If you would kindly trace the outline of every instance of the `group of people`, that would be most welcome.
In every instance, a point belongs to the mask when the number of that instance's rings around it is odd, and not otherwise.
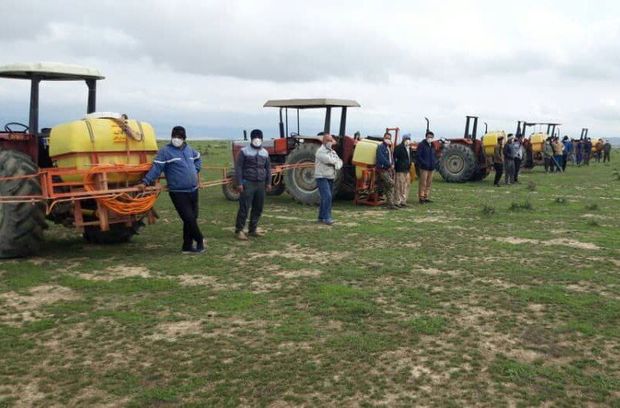
[[[502,175],[504,175],[504,185],[519,183],[518,179],[525,151],[522,135],[517,135],[516,137],[512,134],[508,134],[505,141],[503,136],[498,137],[497,143],[494,149],[492,160],[495,171],[494,186],[499,188]]]

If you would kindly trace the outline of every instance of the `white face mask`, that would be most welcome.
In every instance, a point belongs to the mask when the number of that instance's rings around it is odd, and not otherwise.
[[[427,137],[426,139],[427,143],[431,144],[433,140],[433,138]]]
[[[410,143],[408,140],[404,142],[404,146],[407,147],[409,147]]]
[[[333,145],[333,143],[331,142],[327,142],[329,143],[325,143],[326,148],[331,149]]]
[[[251,143],[253,147],[258,148],[262,146],[262,139],[258,138],[253,138],[255,139],[252,139]]]
[[[182,146],[184,142],[185,141],[181,138],[180,138],[175,137],[171,139],[171,142],[173,146],[178,148]]]

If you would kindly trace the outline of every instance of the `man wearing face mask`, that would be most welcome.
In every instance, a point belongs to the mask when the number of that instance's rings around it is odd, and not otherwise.
[[[334,224],[331,212],[332,206],[332,197],[333,185],[336,174],[342,167],[343,163],[337,153],[332,148],[334,143],[334,139],[328,132],[322,132],[318,134],[322,137],[322,144],[317,151],[315,157],[315,177],[320,197],[318,222],[330,226]]]
[[[410,145],[410,135],[404,135],[401,143],[396,148],[394,152],[395,174],[396,172],[395,185],[396,194],[395,205],[399,207],[407,207],[408,195],[409,197],[410,183],[411,157],[409,145]]]
[[[376,173],[383,190],[383,192],[386,198],[386,208],[392,210],[398,209],[394,201],[394,179],[395,175],[394,168],[394,162],[391,148],[392,142],[390,133],[384,133],[383,143],[378,146],[376,153]]]
[[[204,239],[197,222],[198,214],[198,174],[201,168],[201,159],[200,154],[186,143],[186,130],[181,126],[176,126],[172,129],[171,142],[159,150],[151,168],[137,187],[141,190],[154,183],[163,172],[166,178],[170,197],[183,223],[183,235],[182,254],[200,253],[205,252]]]
[[[431,188],[433,172],[435,169],[437,162],[435,151],[432,145],[432,142],[434,137],[434,133],[430,131],[427,131],[424,140],[418,144],[417,150],[418,158],[418,162],[420,169],[420,173],[418,189],[418,196],[420,204],[424,204],[433,202],[429,199]]]
[[[266,192],[271,190],[271,167],[269,155],[266,149],[262,147],[263,139],[263,135],[262,131],[258,129],[253,129],[250,134],[251,144],[245,147],[239,152],[235,165],[235,176],[240,194],[239,201],[239,208],[236,219],[235,234],[236,238],[243,241],[248,240],[248,236],[244,233],[244,229],[247,219],[249,210],[251,209],[249,227],[249,236],[254,237],[259,237],[265,234],[257,229],[259,220],[263,211]]]

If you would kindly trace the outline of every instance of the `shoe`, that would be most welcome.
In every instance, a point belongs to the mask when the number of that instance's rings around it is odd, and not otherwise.
[[[325,220],[324,219],[323,224],[330,226],[334,225],[335,223],[335,221],[331,219],[327,220]]]
[[[240,232],[236,232],[235,235],[236,239],[243,241],[247,241],[248,239],[247,235],[242,231],[238,231]]]
[[[195,250],[193,251],[196,253],[204,253],[206,250],[206,239],[204,239],[203,238],[202,243],[198,244]]]
[[[429,199],[425,199],[425,201],[424,199],[425,203],[433,203],[433,201]]]
[[[265,236],[265,232],[258,230],[256,231],[252,231],[247,234],[251,237],[261,237]]]
[[[396,210],[399,208],[395,205],[388,205],[387,204],[386,209],[391,210]]]

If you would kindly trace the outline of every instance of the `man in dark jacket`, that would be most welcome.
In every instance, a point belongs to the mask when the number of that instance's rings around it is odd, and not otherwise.
[[[610,159],[611,145],[609,141],[606,141],[603,146],[603,163],[608,162],[610,162]]]
[[[504,140],[504,136],[498,137],[496,146],[494,148],[493,161],[493,165],[495,170],[494,187],[500,187],[499,183],[501,179],[503,172],[504,155],[503,154]]]
[[[171,142],[159,150],[151,168],[137,187],[142,190],[156,181],[163,171],[165,175],[170,197],[183,223],[183,235],[182,254],[200,253],[205,252],[204,239],[197,222],[198,214],[198,174],[201,168],[201,155],[186,143],[186,130],[181,126],[176,126],[172,129]]]
[[[390,133],[385,133],[384,136],[383,143],[378,146],[376,153],[376,172],[378,180],[383,190],[383,192],[386,198],[386,208],[393,210],[398,208],[394,202],[394,161],[391,147],[392,142]]]
[[[411,164],[410,139],[410,135],[404,135],[401,143],[396,148],[394,152],[395,178],[395,205],[399,207],[408,207],[407,203],[410,189],[410,176]]]
[[[514,183],[514,179],[515,163],[514,164],[515,152],[513,146],[514,137],[513,134],[507,134],[507,143],[503,146],[504,161],[505,183],[507,185]]]
[[[430,203],[432,202],[429,198],[431,189],[433,172],[435,169],[437,162],[435,151],[432,145],[432,142],[434,137],[434,133],[430,131],[427,131],[424,140],[417,145],[417,158],[420,169],[420,174],[418,188],[418,196],[420,204]]]
[[[590,138],[588,137],[585,141],[583,147],[583,161],[586,166],[589,166],[590,159],[592,154],[592,143]]]
[[[238,154],[235,165],[235,176],[240,194],[239,201],[239,209],[237,214],[235,230],[235,236],[240,240],[248,240],[247,235],[243,232],[246,223],[249,209],[251,208],[249,227],[249,235],[253,237],[258,237],[265,234],[257,229],[258,223],[263,210],[266,191],[271,191],[271,166],[268,151],[262,147],[263,137],[262,131],[258,129],[254,129],[251,133],[251,140],[250,145],[243,148]]]

